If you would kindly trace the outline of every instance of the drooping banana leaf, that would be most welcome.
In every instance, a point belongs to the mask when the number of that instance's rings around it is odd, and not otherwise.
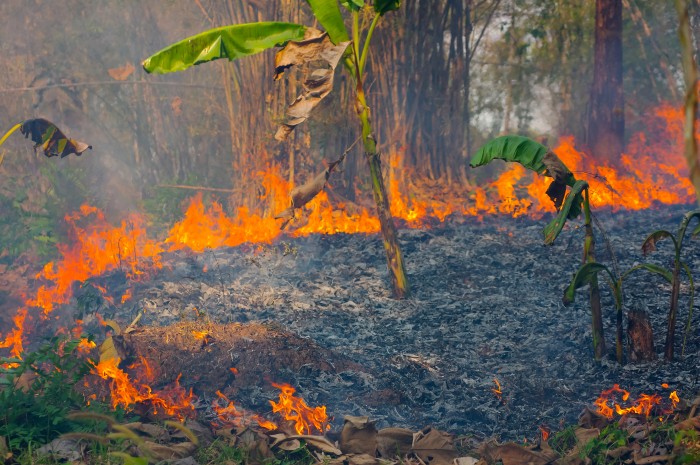
[[[198,64],[222,58],[232,60],[259,53],[263,51],[277,46],[281,46],[291,40],[300,40],[304,38],[306,27],[298,24],[279,22],[258,22],[227,26],[212,29],[190,37],[169,46],[152,55],[143,62],[143,68],[149,73],[167,73],[184,70]]]
[[[574,219],[581,213],[583,198],[582,192],[588,188],[588,182],[580,180],[575,182],[557,215],[543,230],[545,244],[549,245],[553,243],[561,231],[567,219]]]
[[[495,159],[499,159],[510,162],[517,162],[541,175],[545,174],[547,168],[542,161],[548,150],[545,146],[523,136],[513,136],[511,135],[498,137],[490,141],[480,148],[471,159],[470,166],[473,168],[487,164]]]
[[[674,249],[678,251],[678,245],[676,239],[670,231],[664,230],[657,230],[652,233],[646,238],[641,247],[642,251],[645,256],[657,250],[656,245],[659,241],[665,238],[670,238],[674,245]]]
[[[632,272],[641,269],[648,271],[652,273],[660,276],[670,284],[672,283],[673,277],[672,272],[667,269],[657,265],[649,263],[643,263],[645,264],[640,264],[633,267],[623,274],[622,277],[625,278]]]
[[[35,143],[34,149],[41,147],[46,157],[60,156],[62,159],[72,153],[79,156],[88,149],[92,149],[92,146],[86,143],[69,138],[59,129],[54,124],[43,118],[36,118],[23,121],[20,127],[20,132]]]
[[[590,262],[581,266],[577,271],[569,285],[565,291],[563,298],[563,303],[568,306],[575,301],[575,294],[576,290],[589,284],[597,274],[604,271],[608,273],[610,280],[614,281],[613,275],[609,269],[606,266],[596,262]]]
[[[696,209],[686,213],[680,223],[677,236],[680,243],[677,245],[682,248],[682,242],[684,238],[686,230],[690,222],[694,218],[700,218],[700,209]],[[700,227],[700,225],[697,226]]]
[[[331,40],[334,44],[350,40],[337,0],[307,0],[315,16],[319,22],[328,33]]]
[[[572,173],[556,155],[546,147],[526,137],[509,135],[496,138],[490,141],[478,150],[472,158],[470,164],[472,168],[485,165],[495,159],[499,159],[509,162],[516,162],[537,173],[554,179],[552,183],[547,190],[547,194],[552,200],[558,211],[564,198],[567,186],[573,186],[576,181]]]

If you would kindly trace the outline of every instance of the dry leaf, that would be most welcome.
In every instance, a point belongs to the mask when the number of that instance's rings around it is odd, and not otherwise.
[[[182,99],[178,96],[171,100],[171,108],[173,112],[176,116],[180,116],[181,112]]]
[[[377,433],[377,449],[380,455],[385,458],[396,457],[402,457],[409,452],[413,443],[413,431],[402,428],[384,428]]]
[[[467,457],[469,456],[465,457],[459,457],[454,460],[454,465],[476,465],[479,461],[480,460],[473,457]]]
[[[548,188],[546,193],[552,200],[557,211],[559,211],[564,200],[568,183],[573,179],[573,175],[558,157],[551,151],[547,151],[542,159],[542,163],[546,166],[547,170],[546,174],[554,179]]]
[[[121,425],[130,429],[135,432],[142,433],[149,436],[155,440],[158,441],[166,442],[170,440],[170,435],[166,429],[157,425],[150,423],[132,422]]]
[[[683,430],[689,430],[694,429],[700,432],[700,416],[695,416],[697,417],[690,418],[680,422],[674,425],[674,429],[678,431]]]
[[[583,412],[579,417],[578,423],[580,427],[587,428],[594,428],[601,429],[608,425],[611,422],[608,418],[593,410],[588,407],[585,407]]]
[[[327,34],[312,28],[308,28],[303,41],[291,41],[277,53],[275,60],[275,79],[279,79],[286,69],[295,65],[305,65],[314,63],[305,74],[301,93],[287,109],[287,120],[278,129],[274,139],[281,141],[285,140],[294,128],[306,120],[312,111],[332,90],[335,70],[350,42],[343,42],[336,45],[332,43]]]
[[[369,418],[365,416],[345,416],[344,423],[340,436],[339,446],[342,452],[348,454],[367,454],[374,457],[377,447],[377,430],[374,422],[369,421]]]
[[[279,228],[284,229],[289,221],[294,218],[294,210],[302,207],[322,191],[328,179],[333,170],[340,162],[342,158],[331,163],[327,169],[315,176],[312,180],[301,186],[295,188],[290,192],[291,202],[290,207],[275,215],[275,219],[285,219],[286,221]]]
[[[427,428],[414,434],[411,452],[427,464],[436,465],[452,465],[454,460],[458,455],[457,451],[449,434],[431,428]]]
[[[191,442],[186,442],[168,445],[157,444],[157,443],[150,441],[146,441],[141,445],[139,446],[139,450],[143,453],[148,454],[159,461],[162,460],[181,459],[190,455],[198,448]]]
[[[374,456],[367,454],[360,454],[356,455],[351,455],[347,462],[351,465],[380,465],[382,462]]]
[[[72,439],[60,438],[60,437],[37,449],[37,453],[41,455],[49,455],[55,459],[65,460],[73,462],[78,461],[83,457],[86,448],[86,444]]]
[[[490,442],[481,446],[479,451],[482,456],[487,462],[492,463],[499,461],[504,465],[546,465],[558,458],[558,455],[552,451],[539,451],[524,447],[514,443],[508,443],[500,445],[494,442]]]
[[[120,81],[124,81],[135,71],[135,67],[131,63],[127,63],[127,64],[121,67],[109,69],[108,70],[109,75],[114,79]]]

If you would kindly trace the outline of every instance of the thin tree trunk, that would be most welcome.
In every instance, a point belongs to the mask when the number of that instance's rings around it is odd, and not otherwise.
[[[624,147],[624,101],[622,75],[622,0],[596,0],[596,10],[593,83],[591,89],[587,137],[585,141],[597,159],[617,165]]]
[[[697,200],[700,204],[700,164],[697,155],[697,143],[694,133],[695,122],[698,106],[696,90],[697,84],[697,70],[694,55],[687,0],[674,0],[679,18],[679,35],[682,51],[682,59],[686,91],[685,100],[684,152],[689,171],[689,177],[695,189]]]

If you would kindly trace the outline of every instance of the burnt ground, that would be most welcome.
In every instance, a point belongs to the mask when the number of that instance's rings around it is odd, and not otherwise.
[[[400,236],[414,293],[403,302],[391,299],[383,249],[378,235],[340,235],[287,238],[273,245],[218,249],[199,254],[186,251],[171,252],[165,258],[166,268],[142,283],[127,283],[120,273],[95,279],[119,296],[132,284],[135,298],[122,305],[110,306],[85,285],[76,290],[75,304],[65,311],[81,315],[89,328],[93,311],[127,326],[143,308],[140,327],[176,325],[184,322],[257,324],[281,334],[288,332],[289,342],[266,343],[266,338],[239,337],[248,343],[244,358],[227,338],[239,338],[227,330],[214,338],[240,373],[234,380],[223,365],[220,374],[200,383],[196,371],[217,372],[213,364],[190,357],[180,364],[183,382],[207,401],[216,388],[233,395],[237,405],[266,415],[278,392],[269,381],[290,383],[310,405],[325,404],[337,427],[345,415],[368,415],[382,426],[400,426],[417,429],[430,425],[455,433],[509,439],[538,436],[540,424],[554,430],[573,421],[602,391],[617,382],[635,395],[665,391],[660,384],[666,382],[684,398],[692,399],[699,390],[700,322],[696,311],[684,357],[680,356],[683,327],[688,315],[687,284],[682,287],[677,343],[678,360],[672,363],[657,362],[620,366],[613,361],[615,311],[607,285],[602,284],[608,359],[596,363],[592,358],[590,322],[586,291],[579,291],[575,305],[563,307],[561,295],[580,260],[584,233],[579,222],[571,222],[553,246],[543,246],[541,232],[546,220],[488,217],[481,221],[474,218],[455,218],[437,227],[421,230],[401,229]],[[597,216],[622,271],[646,260],[668,266],[673,256],[670,242],[659,244],[659,250],[645,260],[639,246],[651,231],[663,227],[675,233],[680,218],[690,207],[676,206],[641,212],[601,212]],[[649,311],[655,332],[656,350],[661,358],[671,288],[658,277],[638,271],[625,282],[626,308],[641,308]],[[700,269],[700,243],[688,240],[684,255],[695,273]],[[611,264],[601,233],[597,231],[599,261]],[[502,384],[502,397],[493,393],[494,377]]]

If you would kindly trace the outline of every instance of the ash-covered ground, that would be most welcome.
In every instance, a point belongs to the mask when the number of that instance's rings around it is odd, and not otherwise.
[[[277,396],[269,381],[291,383],[310,405],[326,404],[337,426],[345,415],[369,415],[381,426],[401,426],[417,429],[430,425],[455,433],[515,439],[539,435],[539,425],[554,430],[575,421],[583,408],[616,382],[634,396],[644,393],[669,394],[661,385],[665,381],[684,398],[692,400],[699,390],[700,318],[695,313],[684,356],[680,355],[688,308],[688,284],[683,284],[676,343],[677,361],[668,364],[661,360],[671,288],[661,278],[638,270],[624,282],[626,308],[645,308],[652,317],[658,362],[619,366],[613,360],[615,311],[607,284],[603,283],[605,327],[609,358],[601,362],[593,361],[587,291],[579,291],[575,305],[564,307],[561,295],[581,260],[584,231],[580,222],[570,222],[552,247],[543,245],[542,230],[548,219],[537,220],[489,216],[482,221],[473,218],[455,219],[428,230],[402,229],[400,235],[412,289],[411,299],[392,300],[382,243],[379,235],[335,235],[285,239],[273,245],[219,249],[197,254],[185,251],[170,253],[164,260],[166,268],[135,287],[134,299],[117,308],[104,304],[99,313],[127,324],[144,308],[140,325],[165,325],[198,317],[217,322],[267,322],[294,333],[361,365],[367,370],[323,371],[313,365],[269,374],[238,393],[236,404],[261,413],[269,412],[268,400]],[[606,234],[596,231],[598,260],[612,267],[611,249],[621,271],[646,260],[670,267],[673,255],[671,241],[660,242],[658,251],[645,259],[639,246],[651,231],[664,227],[675,233],[680,219],[690,207],[677,206],[639,212],[599,213],[597,217]],[[683,256],[696,273],[700,268],[700,244],[687,236]],[[500,382],[502,394],[494,393],[494,378]],[[113,288],[119,277],[108,278]]]

